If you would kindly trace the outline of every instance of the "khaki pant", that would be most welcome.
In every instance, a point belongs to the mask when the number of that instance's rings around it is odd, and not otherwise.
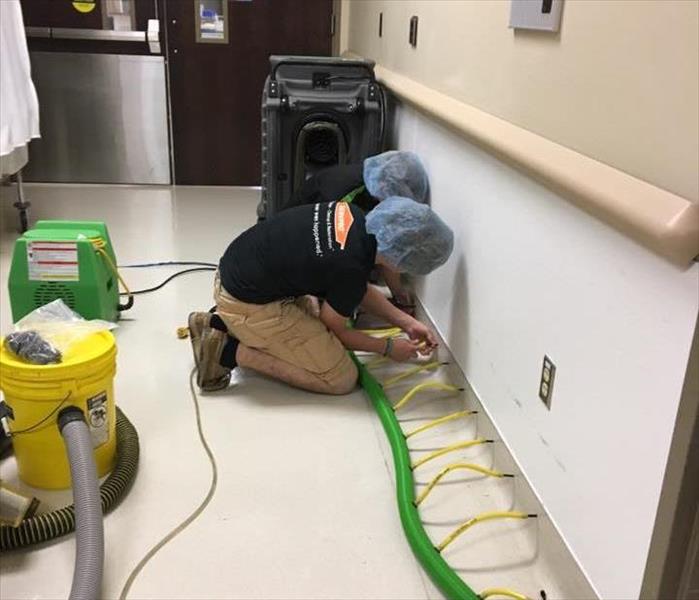
[[[352,390],[356,384],[358,372],[343,344],[317,317],[310,314],[305,298],[291,298],[264,304],[251,304],[236,299],[225,290],[216,277],[214,297],[218,313],[232,335],[246,346],[263,352],[302,369],[323,383],[330,393],[346,393]]]

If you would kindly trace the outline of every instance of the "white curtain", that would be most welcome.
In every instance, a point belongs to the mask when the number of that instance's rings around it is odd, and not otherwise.
[[[37,96],[31,79],[29,58],[22,14],[19,0],[0,0],[0,156],[5,156],[22,150],[31,139],[40,137],[39,126],[39,112]]]

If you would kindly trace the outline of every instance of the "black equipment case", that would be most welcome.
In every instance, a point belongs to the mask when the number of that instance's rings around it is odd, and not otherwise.
[[[382,151],[385,125],[385,99],[383,89],[374,78],[374,61],[323,57],[270,56],[271,71],[265,83],[262,99],[262,154],[261,201],[258,207],[258,217],[263,219],[289,207],[295,190],[309,177],[319,170],[338,164],[356,163]]]

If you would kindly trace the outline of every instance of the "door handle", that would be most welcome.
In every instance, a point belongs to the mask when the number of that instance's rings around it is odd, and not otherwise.
[[[148,22],[147,31],[146,35],[149,47],[151,53],[161,53],[160,36],[160,21],[157,19],[149,19]]]
[[[142,31],[120,31],[96,29],[68,28],[61,28],[55,27],[51,29],[51,37],[54,39],[74,39],[98,41],[142,42],[146,42],[146,32]]]
[[[51,38],[51,28],[47,27],[40,27],[29,26],[25,27],[26,37],[43,38]]]
[[[25,32],[28,37],[38,38],[67,39],[113,42],[125,42],[148,43],[151,53],[160,53],[159,20],[149,18],[147,31],[120,31],[97,29],[67,28],[53,27],[26,27]]]

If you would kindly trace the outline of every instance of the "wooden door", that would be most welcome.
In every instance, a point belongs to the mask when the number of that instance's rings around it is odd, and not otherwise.
[[[175,180],[177,184],[200,185],[260,185],[260,107],[263,84],[269,71],[270,54],[331,55],[332,0],[227,0],[226,43],[197,43],[197,10],[202,0],[176,0],[164,2],[169,69]]]

